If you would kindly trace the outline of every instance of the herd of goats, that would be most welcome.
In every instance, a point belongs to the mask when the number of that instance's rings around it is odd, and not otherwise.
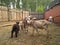
[[[38,29],[45,29],[47,32],[47,36],[49,32],[48,25],[50,25],[52,23],[44,19],[42,20],[36,20],[36,18],[31,16],[27,16],[29,17],[25,17],[22,21],[22,23],[20,23],[20,30],[24,31],[28,31],[26,32],[30,31],[26,29],[29,27],[33,27],[32,34],[34,34],[35,29],[37,33],[38,35],[39,33]],[[11,37],[13,37],[13,32],[12,30]],[[17,34],[16,32],[16,36],[17,38]]]
[[[48,25],[50,25],[52,23],[44,19],[42,20],[36,20],[36,17],[28,16],[30,17],[25,17],[24,20],[23,20],[21,25],[19,26],[21,26],[21,30],[24,30],[22,31],[27,30],[27,32],[28,32],[27,28],[30,27],[28,26],[33,27],[33,31],[32,29],[33,33],[34,34],[35,29],[38,34],[39,34],[38,28],[39,29],[45,29],[47,32],[47,36],[49,32]]]

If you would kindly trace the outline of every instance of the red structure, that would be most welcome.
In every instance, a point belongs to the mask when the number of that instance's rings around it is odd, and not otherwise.
[[[60,2],[58,0],[57,4],[54,0],[54,5],[52,7],[51,4],[49,9],[45,11],[44,16],[47,21],[50,16],[54,17],[53,18],[53,21],[56,23],[60,23]],[[52,3],[53,5],[53,2]]]

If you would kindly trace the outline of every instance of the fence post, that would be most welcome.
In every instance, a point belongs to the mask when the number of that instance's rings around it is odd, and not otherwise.
[[[1,8],[1,21],[3,21],[2,10],[3,12],[2,7],[2,5]]]
[[[10,21],[9,18],[9,8],[8,11],[8,21]]]
[[[23,19],[23,9],[22,11],[22,21]]]
[[[8,11],[7,9],[8,13],[8,21],[10,21],[10,16],[9,18],[10,11],[9,13],[10,10],[8,5],[7,7]]]

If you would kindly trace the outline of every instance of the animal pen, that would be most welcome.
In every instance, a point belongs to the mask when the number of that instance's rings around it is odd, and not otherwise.
[[[23,20],[23,18],[29,15],[29,12],[28,11],[24,11],[16,9],[8,9],[8,8],[4,6],[0,6],[0,21],[13,21],[20,20],[18,21]]]

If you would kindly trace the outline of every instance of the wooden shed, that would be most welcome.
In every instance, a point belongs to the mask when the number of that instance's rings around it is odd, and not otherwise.
[[[47,7],[44,13],[44,16],[47,21],[51,15],[53,18],[53,22],[58,23],[60,23],[60,0],[55,0],[51,2]]]

